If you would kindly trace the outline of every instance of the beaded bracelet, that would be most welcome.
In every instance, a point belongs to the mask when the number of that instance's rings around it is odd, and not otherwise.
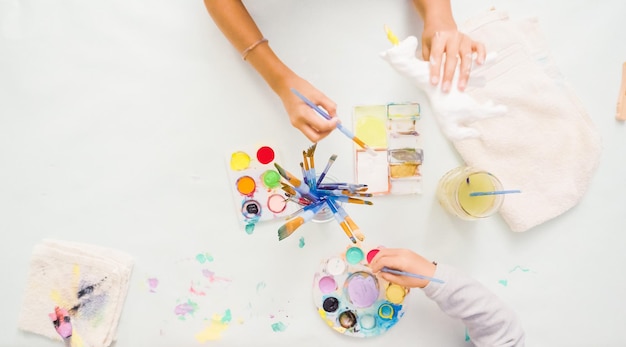
[[[252,44],[244,50],[241,54],[243,60],[246,60],[248,54],[259,45],[265,42],[268,42],[268,39],[267,39],[264,37],[260,39]]]

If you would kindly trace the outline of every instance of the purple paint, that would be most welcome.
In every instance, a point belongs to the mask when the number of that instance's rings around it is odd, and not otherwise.
[[[377,299],[380,293],[376,280],[371,274],[364,272],[356,272],[349,277],[346,284],[349,299],[355,306],[361,308],[370,307]]]
[[[175,307],[174,312],[180,319],[184,319],[185,315],[192,314],[197,310],[198,306],[198,305],[190,300],[189,300],[185,303],[180,304]]]
[[[148,278],[149,291],[152,293],[155,293],[156,291],[156,287],[158,286],[159,282],[160,281],[156,278]]]
[[[318,284],[320,289],[322,293],[326,294],[334,291],[337,287],[336,283],[333,277],[331,276],[326,276],[321,278]]]

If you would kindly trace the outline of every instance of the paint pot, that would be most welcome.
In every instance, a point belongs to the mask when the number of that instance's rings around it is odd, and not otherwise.
[[[347,279],[344,285],[344,291],[349,301],[357,308],[364,308],[369,307],[378,300],[380,292],[377,279],[371,273],[363,271],[358,271],[351,274]]]
[[[336,220],[332,211],[328,206],[324,205],[324,206],[312,219],[313,222],[320,223],[324,223]],[[331,183],[338,182],[336,178],[327,174],[322,182],[327,183]],[[339,205],[343,205],[343,203],[335,200],[335,204]],[[317,179],[319,179],[319,175],[317,175]]]
[[[339,319],[339,324],[344,328],[349,329],[355,326],[357,322],[357,319],[355,314],[351,311],[343,311],[339,316],[338,321]]]
[[[265,187],[269,189],[273,189],[279,187],[281,182],[281,177],[279,173],[277,171],[273,170],[266,170],[262,175],[262,180]]]
[[[346,269],[346,264],[341,258],[337,257],[332,257],[327,260],[325,267],[325,271],[330,274],[336,276],[340,275],[344,273]]]
[[[271,162],[275,159],[275,153],[273,149],[271,147],[267,146],[263,146],[258,149],[256,154],[257,158],[258,161],[262,164],[267,164]]]
[[[251,219],[260,216],[261,212],[261,205],[255,200],[246,200],[242,205],[242,213],[246,218]]]
[[[363,314],[365,315],[361,315],[359,319],[359,323],[362,329],[368,330],[372,329],[377,326],[376,325],[376,318],[374,315],[368,314]]]
[[[351,265],[357,264],[363,260],[364,256],[363,251],[358,247],[350,247],[346,252],[346,260],[349,264],[353,264]]]
[[[318,283],[320,291],[324,294],[327,294],[332,292],[336,290],[337,286],[336,282],[332,276],[323,276]]]
[[[388,301],[395,304],[399,304],[403,302],[406,294],[406,292],[405,288],[399,285],[395,284],[389,284],[385,292],[386,297]]]
[[[248,176],[245,176],[241,177],[237,180],[236,185],[237,191],[243,195],[248,196],[252,196],[254,193],[256,189],[256,183],[254,179],[252,177]]]
[[[283,212],[286,208],[287,204],[285,199],[282,195],[278,194],[274,194],[269,196],[267,202],[267,206],[270,211],[274,213],[279,213]]]
[[[393,318],[394,312],[394,307],[389,304],[385,303],[380,306],[378,310],[378,314],[380,318],[388,320]]]
[[[378,249],[373,249],[368,252],[366,257],[368,264],[371,263],[371,262],[376,255],[380,250]]]
[[[333,297],[326,297],[328,298],[324,299],[323,306],[324,311],[331,313],[336,311],[339,307],[339,302],[337,298]]]
[[[250,156],[246,153],[242,151],[238,151],[233,153],[232,153],[231,157],[230,164],[231,169],[235,171],[239,171],[247,169],[249,167],[251,160]]]

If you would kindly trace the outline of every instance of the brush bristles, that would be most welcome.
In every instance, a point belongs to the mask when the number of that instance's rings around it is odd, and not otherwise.
[[[295,230],[303,224],[304,224],[304,219],[301,217],[296,217],[283,225],[278,229],[278,233],[279,241],[284,239],[291,235]]]

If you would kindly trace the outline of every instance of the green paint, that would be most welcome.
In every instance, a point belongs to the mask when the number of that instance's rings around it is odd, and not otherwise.
[[[224,314],[224,315],[221,319],[221,323],[229,323],[232,319],[232,317],[230,309],[227,309]]]
[[[346,260],[351,264],[356,264],[360,262],[364,258],[364,254],[362,250],[358,247],[350,247],[346,252]]]
[[[506,287],[508,284],[508,280],[504,279],[502,280],[500,280],[497,282]]]
[[[281,332],[285,331],[287,327],[284,323],[280,322],[278,322],[273,324],[272,325],[272,330],[275,332]]]
[[[202,264],[208,261],[209,262],[211,262],[215,259],[208,253],[200,253],[196,255],[196,260],[200,263]]]
[[[245,232],[249,235],[251,235],[253,233],[255,226],[255,224],[254,223],[250,223],[245,226]]]
[[[467,327],[465,330],[465,339],[466,343],[468,341],[470,341],[470,338]]]
[[[258,293],[266,287],[266,283],[264,282],[259,282],[257,285],[256,289],[257,293]]]
[[[513,268],[513,269],[509,271],[509,273],[513,272],[517,270],[519,270],[523,272],[529,272],[530,270],[531,269],[521,267],[521,266],[518,265]]]
[[[304,237],[300,237],[299,242],[299,248],[303,248],[305,245],[305,241]]]
[[[269,188],[275,188],[279,186],[281,181],[281,177],[278,172],[277,172],[273,170],[268,170],[262,175],[263,181],[265,186]]]

